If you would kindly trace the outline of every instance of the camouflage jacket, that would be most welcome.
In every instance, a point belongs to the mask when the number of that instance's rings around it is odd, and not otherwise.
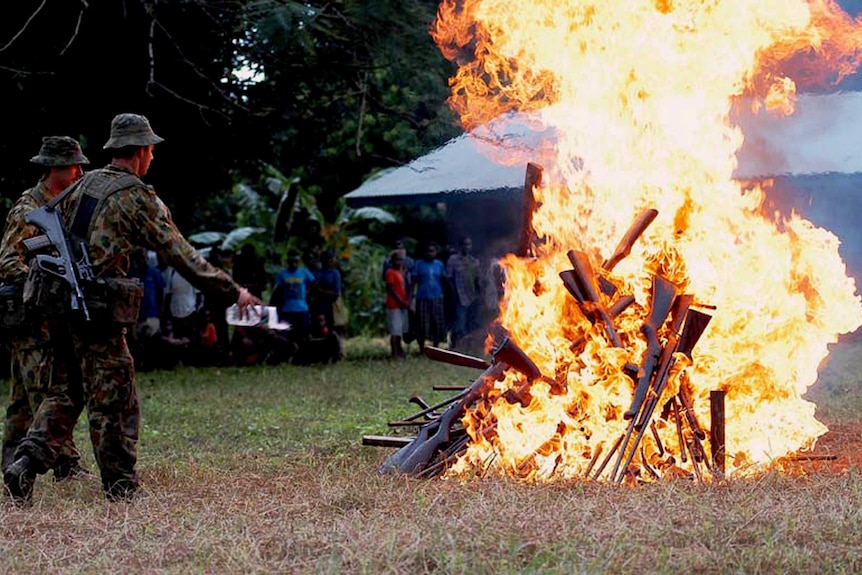
[[[202,291],[215,295],[221,295],[232,301],[237,300],[239,287],[226,272],[208,263],[183,236],[176,227],[169,210],[150,186],[135,178],[135,183],[108,196],[93,214],[86,239],[93,272],[96,277],[125,277],[129,270],[131,253],[137,248],[145,248],[157,252],[167,264],[173,267],[192,284]],[[77,207],[88,188],[94,189],[108,180],[128,177],[130,172],[120,167],[110,165],[104,168],[91,171],[84,175],[79,186],[62,201],[60,207],[66,226],[71,228]]]
[[[41,182],[34,187],[27,190],[20,196],[7,215],[5,229],[0,247],[0,281],[7,283],[23,285],[29,272],[28,258],[22,242],[41,233],[38,228],[30,224],[25,223],[25,217],[27,213],[45,204],[47,193],[45,185]]]

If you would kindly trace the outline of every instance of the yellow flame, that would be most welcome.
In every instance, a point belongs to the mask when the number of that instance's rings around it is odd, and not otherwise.
[[[606,455],[628,424],[621,416],[632,402],[632,379],[623,372],[626,362],[640,364],[647,345],[639,329],[649,309],[651,274],[659,273],[701,303],[716,305],[712,322],[695,349],[693,363],[679,356],[661,403],[673,396],[683,384],[690,390],[697,419],[709,426],[709,390],[726,390],[728,471],[743,472],[811,444],[828,429],[814,417],[815,406],[800,396],[816,381],[818,364],[828,355],[827,344],[862,325],[862,303],[838,253],[839,238],[794,214],[785,220],[766,217],[762,207],[769,183],[742,184],[732,178],[744,134],[731,122],[733,107],[745,101],[761,113],[791,114],[797,89],[839,80],[856,69],[862,56],[862,24],[849,17],[831,0],[630,0],[623,1],[533,0],[444,0],[432,34],[445,55],[459,64],[449,101],[469,130],[510,112],[526,114],[531,122],[556,129],[552,161],[544,164],[544,184],[534,190],[538,204],[531,222],[540,241],[531,260],[506,256],[507,286],[500,323],[548,378],[566,383],[564,392],[542,381],[532,385],[528,407],[507,401],[502,391],[523,385],[512,372],[464,420],[474,439],[452,474],[491,469],[525,479],[547,481],[583,476],[601,450]],[[615,321],[624,346],[611,348],[599,324],[590,325],[556,275],[570,266],[565,254],[572,248],[588,253],[595,267],[608,257],[637,212],[652,207],[660,214],[612,274],[624,293],[634,294],[637,302]],[[657,437],[645,437],[643,457],[679,469],[682,457],[676,419],[656,417]],[[656,455],[662,449],[675,454],[674,465]],[[572,350],[572,340],[586,334],[586,344]]]

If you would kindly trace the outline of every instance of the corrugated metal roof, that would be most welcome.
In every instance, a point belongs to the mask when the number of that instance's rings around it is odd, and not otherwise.
[[[426,203],[457,200],[469,194],[472,198],[477,194],[514,194],[523,187],[527,162],[542,163],[543,153],[555,139],[553,130],[539,128],[528,123],[525,116],[507,115],[468,134],[452,139],[443,146],[403,166],[383,171],[368,179],[357,189],[345,196],[350,205],[389,204],[417,202]]]
[[[451,140],[441,147],[401,167],[386,170],[370,178],[345,197],[352,206],[406,203],[429,203],[462,199],[480,194],[518,194],[523,186],[527,161],[542,164],[551,157],[550,151],[555,139],[554,131],[529,123],[526,116],[510,114],[474,131]],[[738,154],[739,164],[736,174],[741,179],[771,176],[829,173],[862,173],[862,91],[799,96],[795,114],[786,118],[764,113],[746,113],[739,120],[747,140]]]

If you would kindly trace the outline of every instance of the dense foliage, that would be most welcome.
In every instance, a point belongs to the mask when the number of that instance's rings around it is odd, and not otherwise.
[[[107,160],[101,149],[114,113],[130,111],[144,113],[167,142],[159,146],[149,179],[172,208],[180,228],[186,231],[233,228],[232,186],[239,181],[257,182],[267,164],[298,180],[298,185],[318,196],[318,204],[328,217],[335,217],[335,201],[376,170],[407,161],[448,139],[457,131],[445,104],[450,67],[427,34],[438,2],[426,0],[354,0],[293,2],[284,0],[173,0],[80,1],[24,0],[7,5],[0,26],[0,94],[4,103],[0,116],[4,136],[0,149],[5,168],[0,173],[0,194],[7,203],[39,176],[29,161],[44,134],[65,134],[81,139],[94,166]]]

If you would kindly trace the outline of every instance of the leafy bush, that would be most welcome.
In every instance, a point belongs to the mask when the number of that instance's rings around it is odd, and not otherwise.
[[[383,247],[368,240],[352,245],[348,259],[342,258],[341,262],[343,295],[350,314],[347,329],[348,335],[358,335],[373,336],[381,333],[385,325],[385,314],[384,310],[385,290],[382,280],[382,265],[388,251]]]

